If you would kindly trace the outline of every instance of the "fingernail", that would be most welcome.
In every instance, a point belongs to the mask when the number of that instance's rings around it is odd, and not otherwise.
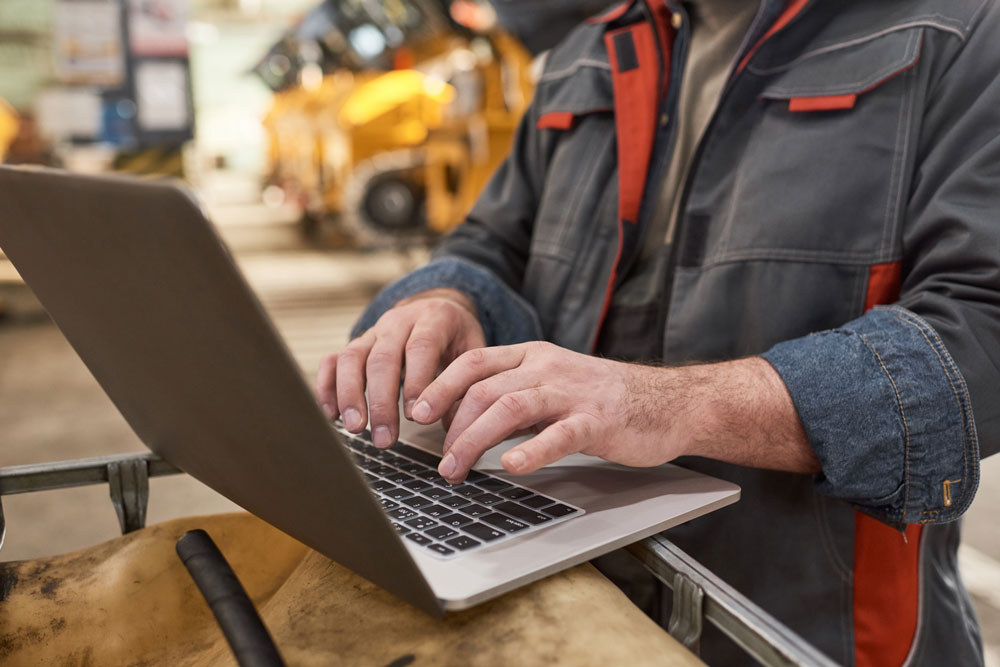
[[[359,431],[363,426],[359,411],[353,408],[347,408],[343,414],[343,421],[348,430],[353,431]]]
[[[456,462],[454,456],[449,454],[442,460],[438,470],[441,475],[446,478],[449,478],[454,475],[456,468]]]
[[[505,457],[506,461],[511,468],[516,471],[521,469],[524,467],[526,460],[525,456],[522,452],[514,450],[508,453]]]
[[[324,413],[328,419],[334,419],[335,415],[334,409],[331,405],[327,403],[323,403],[321,406]]]
[[[425,422],[429,419],[431,412],[431,406],[425,401],[421,401],[413,407],[412,414],[414,420],[420,422]]]
[[[406,401],[404,405],[404,414],[408,419],[412,419],[413,413],[413,408],[416,401],[411,399]]]
[[[388,448],[392,443],[392,437],[389,428],[385,426],[380,426],[375,429],[373,437],[373,444],[379,448]]]

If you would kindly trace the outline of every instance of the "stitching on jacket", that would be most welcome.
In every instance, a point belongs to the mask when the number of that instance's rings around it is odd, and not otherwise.
[[[900,98],[898,106],[896,131],[888,182],[885,195],[885,208],[883,216],[882,233],[879,244],[880,253],[886,250],[886,239],[891,224],[893,194],[898,185],[897,180],[901,180],[900,175],[901,152],[900,147],[903,124],[904,112],[906,108],[905,98]]]
[[[917,329],[934,352],[947,377],[956,400],[956,404],[962,416],[963,441],[967,440],[968,434],[966,427],[966,410],[954,382],[953,373],[957,377],[961,377],[957,367],[950,355],[946,358],[942,357],[941,350],[947,351],[937,332],[922,322],[910,316],[905,310],[893,308],[897,318],[909,324]],[[965,474],[968,474],[967,458],[965,456],[965,450],[963,446],[963,459],[965,459]],[[963,480],[963,494],[960,498],[964,498],[966,489]],[[928,335],[928,329],[934,338],[933,342]]]
[[[908,500],[910,488],[909,473],[910,449],[910,432],[901,397],[897,384],[883,361],[879,353],[865,335],[859,333],[858,335],[874,354],[883,370],[893,387],[897,400],[898,406],[903,423],[905,432],[904,447],[905,452],[904,459],[904,494],[903,515],[904,519],[909,505]]]
[[[761,95],[765,98],[772,97],[804,95],[821,92],[830,94],[863,90],[881,82],[890,75],[913,62],[919,54],[920,32],[916,32],[908,38],[904,52],[899,58],[872,74],[858,81],[842,83],[836,87],[824,86],[800,87],[784,87],[776,86],[765,90]]]
[[[574,201],[564,208],[564,213],[557,226],[558,233],[552,241],[561,246],[566,246],[566,238],[573,226],[572,221],[578,219],[579,210],[582,205],[583,197],[574,197]],[[578,184],[587,184],[591,182],[600,162],[599,158],[590,160],[585,172],[581,173]],[[600,155],[609,149],[614,139],[614,133],[603,132],[604,143],[600,145],[600,149],[591,155]],[[576,187],[572,191],[577,192]]]
[[[978,8],[971,14],[968,22],[965,27],[966,32],[970,31],[974,23],[976,23],[980,20],[982,15],[990,3],[990,0],[983,0]]]
[[[923,652],[922,647],[926,644],[923,640],[926,635],[925,627],[926,619],[926,596],[929,585],[926,580],[928,549],[925,545],[930,531],[923,530],[917,544],[918,554],[917,571],[918,575],[917,582],[917,622],[910,645],[910,649],[901,666],[908,667],[918,663]],[[960,601],[957,608],[962,609]]]
[[[903,203],[904,179],[903,174],[909,173],[905,168],[909,157],[914,136],[912,129],[917,97],[916,92],[917,86],[912,84],[904,87],[904,94],[907,98],[904,103],[907,109],[903,132],[903,152],[900,158],[900,163],[902,167],[900,179],[896,189],[896,199],[892,222],[891,233],[888,243],[893,245],[884,248],[889,255],[896,245],[901,245],[901,227],[903,219]],[[913,79],[916,75],[914,71],[903,73],[904,81]]]
[[[569,77],[584,68],[592,68],[606,70],[610,71],[610,64],[605,62],[594,59],[581,59],[576,61],[569,67],[559,70],[542,74],[538,79],[538,83],[558,80]]]
[[[843,641],[843,657],[839,664],[846,665],[852,665],[854,660],[855,652],[855,641],[853,617],[853,582],[854,576],[852,571],[849,582],[840,588],[842,611],[840,620],[841,624]]]
[[[717,247],[715,253],[715,257],[725,257],[728,253],[729,245],[732,238],[734,222],[737,216],[737,210],[741,203],[740,198],[744,189],[745,174],[744,170],[740,169],[735,172],[732,186],[729,196],[729,203],[726,210],[722,227],[719,234]],[[705,149],[702,164],[706,162],[709,151]]]
[[[963,402],[955,385],[954,373],[961,378],[953,359],[947,354],[947,363],[939,349],[939,345],[947,353],[940,338],[935,331],[931,329],[935,342],[931,340],[926,331],[923,323],[914,319],[907,313],[901,309],[894,309],[897,318],[917,329],[934,352],[945,374],[952,391],[961,416],[963,465],[963,488],[957,505],[961,505],[969,492],[969,488],[976,486],[970,483],[969,467],[967,450],[970,443],[969,438],[967,414],[966,406]],[[966,397],[968,391],[964,391]]]
[[[962,401],[956,388],[952,374],[955,373],[957,377],[961,377],[953,360],[948,354],[935,330],[930,330],[936,342],[931,341],[922,323],[912,318],[904,311],[900,309],[897,313],[896,317],[908,323],[917,329],[937,356],[955,397],[957,406],[960,411],[963,437],[963,477],[963,488],[957,504],[961,505],[968,493],[969,487],[976,486],[968,483],[969,471],[967,448],[969,441],[968,422],[966,406]],[[968,402],[967,388],[963,387],[963,394]],[[941,354],[941,348],[946,352],[947,359],[943,358]]]
[[[721,253],[717,252],[697,267],[685,267],[689,268],[713,268],[720,265],[748,261],[774,260],[783,261],[799,261],[803,262],[865,266],[870,266],[879,255],[870,251],[835,251],[789,248],[751,248]]]
[[[832,531],[828,522],[824,496],[818,493],[813,496],[814,511],[820,535],[820,542],[830,561],[834,571],[841,580],[846,583],[851,581],[851,571],[837,553],[832,537]]]
[[[927,27],[936,28],[956,35],[961,41],[965,41],[969,26],[952,20],[956,27],[946,25],[946,18],[939,15],[931,15],[924,17],[917,17],[907,22],[886,28],[876,32],[832,44],[809,51],[784,64],[768,68],[763,68],[748,66],[747,69],[759,75],[766,75],[775,74],[790,69],[805,60],[839,50],[866,43],[892,33],[919,27]],[[935,18],[940,19],[942,22],[934,22]]]
[[[855,272],[854,285],[851,293],[855,295],[851,312],[863,314],[865,311],[865,307],[867,300],[867,288],[870,277],[870,265],[866,265],[862,270]]]
[[[898,206],[901,199],[904,167],[908,153],[909,111],[910,107],[909,100],[913,97],[912,90],[915,86],[905,85],[903,95],[900,100],[897,122],[897,130],[889,181],[886,196],[886,204],[880,248],[880,252],[887,253],[889,249],[887,244],[895,237],[887,238],[890,232],[894,233],[899,212]],[[905,72],[903,76],[904,82],[909,83],[910,77]]]

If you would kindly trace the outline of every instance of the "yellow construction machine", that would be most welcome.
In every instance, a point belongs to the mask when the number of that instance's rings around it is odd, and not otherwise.
[[[0,97],[0,164],[4,161],[8,150],[11,144],[18,134],[19,126],[19,119],[18,115],[13,108],[4,100]]]
[[[327,0],[255,68],[276,89],[273,104],[264,122],[270,139],[269,184],[302,205],[304,230],[311,235],[325,224],[336,225],[363,246],[406,245],[426,241],[458,224],[509,149],[513,133],[532,96],[531,57],[515,39],[495,28],[474,30],[453,21],[444,0],[386,0],[380,3]],[[313,35],[313,46],[302,37],[302,31]]]

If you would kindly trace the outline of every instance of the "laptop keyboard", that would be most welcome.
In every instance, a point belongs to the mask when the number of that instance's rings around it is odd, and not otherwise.
[[[379,450],[370,443],[370,434],[367,430],[356,436],[337,426],[337,430],[341,433],[370,486],[382,504],[397,532],[435,557],[448,559],[463,555],[583,514],[584,510],[491,475],[472,469],[463,484],[451,485],[438,474],[439,456],[401,442],[386,450]]]

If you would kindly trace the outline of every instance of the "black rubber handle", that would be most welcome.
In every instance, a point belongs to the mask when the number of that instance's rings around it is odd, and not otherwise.
[[[242,667],[284,667],[284,663],[271,637],[242,585],[220,551],[207,533],[202,530],[194,530],[186,533],[177,541],[176,550],[208,604],[231,648],[238,664]]]

